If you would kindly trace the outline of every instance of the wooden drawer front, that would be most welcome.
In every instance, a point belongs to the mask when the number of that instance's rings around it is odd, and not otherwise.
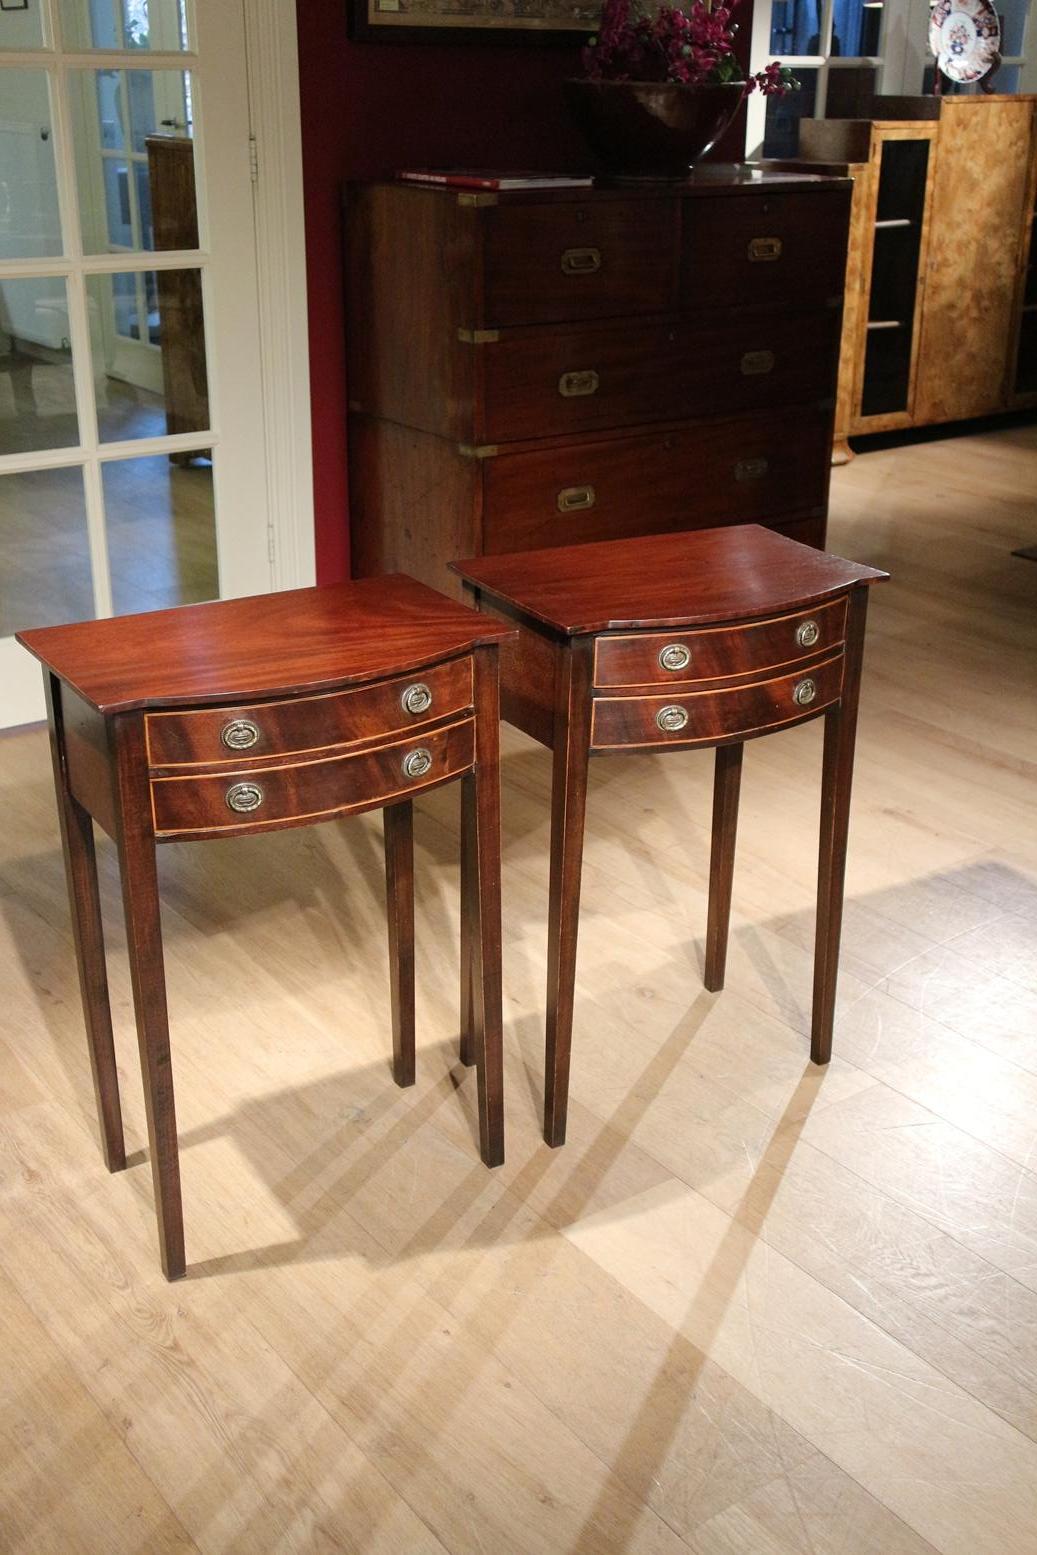
[[[819,307],[844,293],[850,190],[774,194],[761,197],[720,197],[685,201],[680,286],[681,304],[694,309],[788,303],[800,306],[809,298]]]
[[[489,327],[552,322],[668,310],[673,304],[677,274],[678,208],[676,200],[628,202],[591,200],[585,205],[551,204],[491,208],[483,212],[484,252],[484,324]]]
[[[667,686],[736,676],[760,670],[789,666],[841,646],[845,637],[846,598],[766,621],[715,629],[611,635],[598,638],[595,645],[594,685],[598,687]]]
[[[770,522],[785,514],[822,514],[826,503],[831,432],[831,413],[812,407],[704,422],[686,428],[599,441],[584,441],[547,451],[506,454],[483,462],[483,551],[492,554],[733,523]]]
[[[150,767],[156,769],[185,765],[238,765],[258,758],[307,752],[389,735],[468,709],[472,704],[472,663],[467,657],[352,690],[251,705],[149,714],[145,718]],[[431,701],[426,708],[420,688],[425,687]],[[403,700],[415,688],[409,700],[415,711],[410,711]]]
[[[807,404],[833,396],[840,321],[838,309],[812,314],[730,317],[720,325],[697,329],[688,320],[652,321],[560,331],[529,331],[484,345],[484,439],[493,442],[561,435],[641,423]]]
[[[784,725],[796,723],[836,701],[840,695],[843,659],[841,655],[798,672],[762,680],[738,688],[677,694],[630,697],[596,697],[592,706],[591,747],[602,750],[635,747],[710,744],[727,739],[748,738]],[[810,702],[800,703],[796,698],[797,687],[813,688]],[[677,722],[686,713],[686,723]]]
[[[383,805],[465,772],[474,760],[474,721],[467,720],[371,750],[272,767],[238,768],[230,772],[152,779],[151,787],[155,830],[158,836],[208,835],[290,824]],[[409,776],[404,764],[418,752],[427,752],[428,767]]]

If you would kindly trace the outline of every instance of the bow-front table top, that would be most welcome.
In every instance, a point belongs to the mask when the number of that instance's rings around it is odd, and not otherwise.
[[[735,526],[476,558],[452,563],[453,569],[477,589],[565,636],[650,626],[689,626],[751,617],[822,602],[856,584],[884,580],[888,573],[822,552],[757,525]]]

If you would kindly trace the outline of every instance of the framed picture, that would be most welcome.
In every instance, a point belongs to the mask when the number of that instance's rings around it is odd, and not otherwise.
[[[600,16],[601,0],[350,0],[350,37],[364,42],[494,43],[567,44],[582,45],[595,30]]]
[[[0,10],[9,11],[25,11],[29,9],[29,0],[0,0]]]

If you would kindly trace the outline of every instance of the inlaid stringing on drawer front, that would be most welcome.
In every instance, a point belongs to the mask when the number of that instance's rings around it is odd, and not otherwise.
[[[842,686],[843,658],[841,653],[821,663],[812,663],[787,675],[763,678],[741,686],[645,696],[595,696],[592,713],[591,748],[602,750],[716,743],[729,738],[749,738],[801,720],[838,701]]]
[[[601,636],[595,642],[594,683],[596,687],[622,687],[707,681],[773,668],[821,654],[842,643],[845,634],[846,598],[782,616],[736,626]]]
[[[259,768],[238,767],[234,771],[151,778],[154,831],[159,838],[226,834],[229,830],[295,824],[384,805],[470,770],[474,759],[474,720],[465,720],[432,730],[415,731],[412,735],[371,748]]]
[[[149,766],[153,771],[184,767],[218,767],[315,751],[388,736],[465,711],[473,705],[472,658],[466,657],[426,667],[401,676],[345,690],[247,705],[180,710],[147,714],[145,719]]]

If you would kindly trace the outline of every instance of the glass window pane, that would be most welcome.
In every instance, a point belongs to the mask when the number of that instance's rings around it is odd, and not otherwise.
[[[1027,12],[1029,0],[997,0],[996,9],[1001,20],[1002,34],[1001,54],[1006,57],[1021,55],[1024,51]],[[1017,81],[1009,86],[1002,85],[1004,74],[999,74],[995,79],[994,88],[996,92],[1017,90]],[[1037,24],[1031,23],[1031,27]]]
[[[94,610],[82,471],[78,467],[0,475],[0,636],[36,627],[94,617]]]
[[[772,96],[767,99],[763,153],[766,157],[793,158],[798,154],[799,124],[800,118],[813,116],[818,71],[796,67],[795,74],[800,83],[800,90],[781,96]]]
[[[209,430],[209,413],[201,275],[199,270],[120,273],[114,276],[96,275],[87,278],[100,440],[111,441]]]
[[[179,51],[187,48],[186,0],[60,0],[61,27],[66,47],[73,49],[150,50]]]
[[[47,256],[61,254],[62,246],[47,75],[44,71],[7,68],[0,71],[0,254],[0,259]]]
[[[0,51],[26,49],[36,49],[44,46],[42,23],[42,7],[32,0],[24,9],[16,10],[0,9]]]
[[[773,0],[771,22],[770,52],[775,55],[799,55],[818,54],[820,50],[819,20],[822,8],[818,0]]]
[[[215,599],[219,593],[211,464],[179,456],[179,464],[163,455],[108,462],[103,468],[107,538],[114,611],[120,614]]]
[[[72,71],[68,76],[84,250],[89,254],[146,249],[154,243],[163,248],[197,249],[198,236],[189,77],[185,71]]]
[[[836,56],[873,56],[878,52],[882,13],[882,0],[834,0],[833,21],[832,54]]]
[[[79,439],[72,366],[66,285],[63,278],[45,277],[30,279],[0,279],[0,455],[77,446]]]

